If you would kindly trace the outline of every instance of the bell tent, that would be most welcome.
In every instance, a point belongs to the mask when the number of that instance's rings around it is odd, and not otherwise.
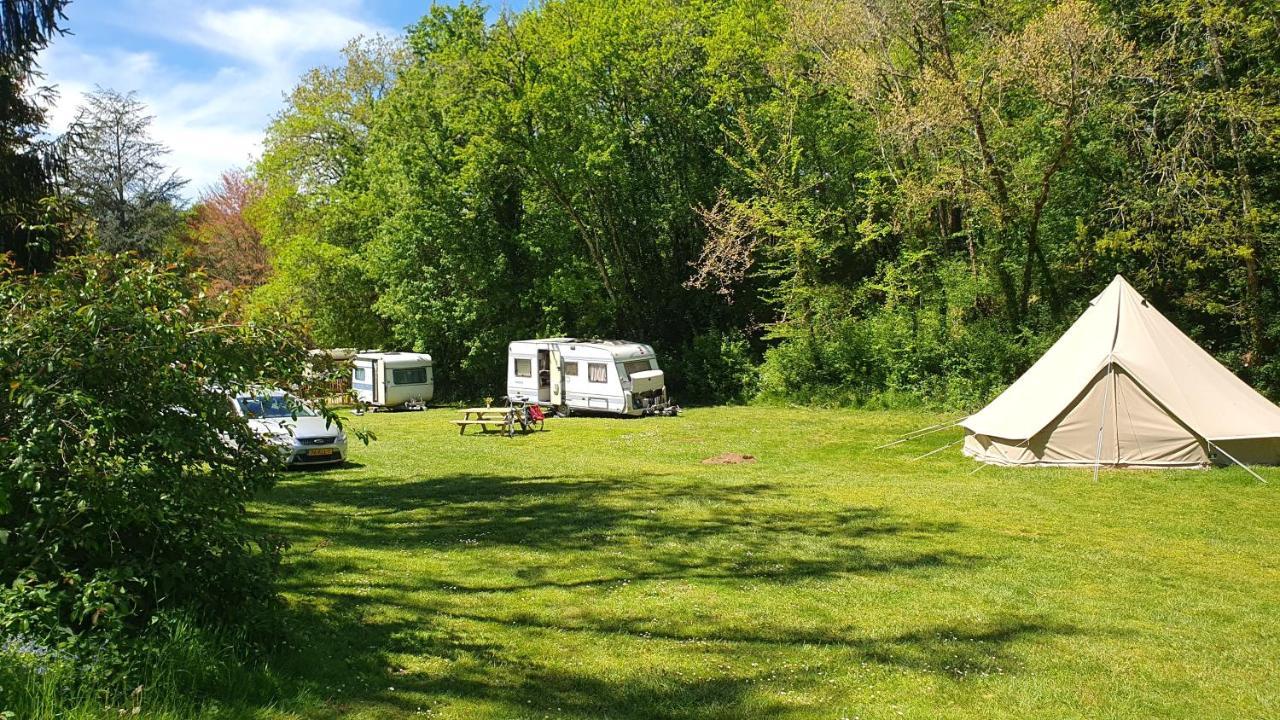
[[[1005,465],[1183,467],[1222,463],[1277,464],[1280,460],[1280,408],[1249,387],[1179,330],[1144,299],[1124,278],[1118,275],[1082,315],[1030,369],[985,408],[959,422],[965,429],[964,454],[984,462]]]

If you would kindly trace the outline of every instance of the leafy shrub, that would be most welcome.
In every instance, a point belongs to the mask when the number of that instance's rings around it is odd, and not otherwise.
[[[992,318],[949,323],[936,315],[927,315],[899,307],[883,307],[861,318],[845,317],[815,322],[813,334],[788,337],[766,352],[760,371],[760,396],[765,399],[821,404],[890,407],[921,405],[971,410],[984,404],[1026,369],[1046,348],[1053,334],[1033,338],[1010,333],[1002,321]]]
[[[688,344],[672,355],[663,357],[662,362],[669,376],[668,383],[676,394],[676,400],[682,402],[707,403],[744,402],[756,393],[758,377],[748,341],[741,333],[713,331],[696,334]]]
[[[883,366],[875,363],[870,337],[862,325],[850,319],[827,326],[823,331],[808,335],[799,335],[783,339],[781,343],[767,350],[760,371],[760,397],[767,400],[780,400],[827,405],[854,405],[883,387]]]
[[[279,456],[234,413],[225,393],[247,387],[281,385],[306,396],[328,378],[306,372],[305,347],[290,333],[234,320],[230,300],[207,298],[180,268],[123,258],[97,256],[69,259],[51,274],[23,278],[0,268],[0,302],[8,313],[0,344],[0,638],[22,636],[39,640],[64,634],[111,637],[140,629],[162,608],[187,608],[198,617],[220,620],[244,618],[274,598],[271,582],[280,542],[253,534],[245,520],[245,503],[276,480]]]

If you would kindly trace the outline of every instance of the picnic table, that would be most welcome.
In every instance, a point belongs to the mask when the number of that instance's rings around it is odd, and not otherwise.
[[[534,418],[528,409],[533,406],[517,405],[508,407],[462,408],[463,419],[452,421],[459,426],[460,435],[465,433],[466,427],[479,425],[483,432],[488,432],[491,424],[510,436],[518,429],[525,433],[542,427],[542,417],[539,412]]]
[[[489,426],[493,425],[500,428],[505,432],[510,432],[513,415],[509,407],[482,407],[480,408],[467,408],[460,410],[464,418],[452,421],[459,426],[460,434],[464,434],[468,426],[480,426],[483,432],[488,432]]]

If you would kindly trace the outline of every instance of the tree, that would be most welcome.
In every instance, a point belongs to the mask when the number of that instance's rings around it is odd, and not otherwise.
[[[66,193],[95,224],[97,241],[103,249],[113,252],[129,250],[150,254],[175,237],[180,225],[181,190],[187,183],[163,165],[163,158],[170,150],[150,137],[151,117],[134,93],[122,94],[113,90],[100,88],[87,96],[60,142],[66,165],[64,184]]]
[[[3,0],[0,4],[0,254],[9,253],[20,266],[40,269],[48,267],[67,242],[40,201],[56,191],[51,179],[57,159],[40,135],[51,93],[38,87],[39,75],[35,63],[36,54],[46,46],[52,37],[63,32],[63,10],[70,0]]]
[[[259,231],[246,214],[252,204],[262,198],[262,186],[244,171],[236,169],[224,172],[217,183],[204,190],[188,216],[186,236],[193,257],[209,276],[214,290],[219,292],[240,289],[254,289],[268,280],[270,270],[269,257]]]
[[[50,273],[22,277],[0,267],[0,305],[7,310],[5,331],[0,337],[0,499],[0,591],[0,635],[62,636],[60,631],[104,634],[143,627],[155,613],[178,609],[229,623],[273,596],[271,572],[276,546],[252,531],[244,504],[274,482],[281,461],[276,448],[252,430],[231,406],[227,394],[260,386],[287,388],[302,397],[325,397],[328,378],[311,373],[304,342],[286,323],[257,324],[241,321],[232,296],[212,297],[203,292],[202,280],[180,267],[120,254],[64,258]],[[340,421],[321,405],[322,412],[340,427]]]
[[[499,382],[503,348],[511,337],[550,334],[641,337],[668,354],[675,383],[684,357],[701,357],[698,367],[740,367],[743,354],[765,358],[761,388],[803,398],[868,398],[881,392],[976,406],[1018,374],[1112,274],[1121,270],[1225,362],[1280,392],[1280,361],[1268,361],[1277,342],[1280,175],[1275,3],[1183,0],[660,0],[554,0],[490,21],[479,4],[433,5],[393,55],[358,43],[340,67],[308,73],[271,129],[257,174],[267,188],[254,213],[274,254],[275,278],[257,293],[263,303],[289,309],[323,341],[431,350],[458,394],[482,395]]]
[[[1044,246],[1043,228],[1060,174],[1074,161],[1080,133],[1121,104],[1111,82],[1122,73],[1134,52],[1086,0],[1032,4],[1036,12],[1028,19],[1023,8],[1008,2],[970,6],[902,0],[788,0],[798,37],[818,52],[823,76],[868,106],[876,119],[884,166],[894,179],[908,222],[935,224],[942,242],[960,234],[998,283],[1008,319],[1022,325],[1038,285],[1055,317],[1062,314],[1064,300]]]
[[[284,108],[267,128],[262,157],[253,170],[263,191],[249,212],[272,256],[274,275],[257,293],[258,304],[285,314],[308,329],[317,345],[376,347],[387,341],[385,326],[370,309],[378,297],[360,249],[373,235],[379,214],[367,201],[368,140],[379,102],[389,92],[406,58],[401,44],[377,36],[352,40],[343,50],[344,64],[335,68],[320,68],[309,71],[292,91]]]
[[[0,57],[9,58],[28,57],[45,46],[50,37],[63,31],[59,24],[66,19],[63,10],[71,0],[1,0],[0,5]]]
[[[276,278],[258,294],[279,307],[303,308],[322,343],[357,336],[430,350],[449,371],[455,393],[483,393],[499,381],[503,349],[511,337],[549,333],[638,336],[670,349],[691,342],[689,330],[714,331],[724,316],[743,317],[759,304],[751,300],[725,307],[709,292],[683,284],[706,234],[693,208],[711,196],[731,171],[719,153],[736,104],[750,105],[763,79],[761,66],[782,19],[767,0],[684,3],[592,3],[573,0],[486,24],[484,8],[474,3],[435,7],[414,27],[393,63],[369,61],[379,50],[365,47],[337,69],[308,73],[285,113],[272,125],[259,173],[268,187],[261,224],[274,256]]]
[[[1272,1],[1116,0],[1110,4],[1127,32],[1139,43],[1147,69],[1126,159],[1131,171],[1125,182],[1113,186],[1110,206],[1115,222],[1099,247],[1153,287],[1156,300],[1171,300],[1184,321],[1205,327],[1202,339],[1229,356],[1253,378],[1280,387],[1280,364],[1272,360],[1277,342],[1277,273],[1280,269],[1280,173],[1276,149],[1280,144],[1280,48],[1276,41],[1280,12]]]

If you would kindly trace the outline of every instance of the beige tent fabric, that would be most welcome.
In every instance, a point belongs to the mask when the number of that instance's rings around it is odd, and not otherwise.
[[[963,452],[974,458],[996,464],[1195,466],[1224,460],[1217,447],[1245,463],[1280,463],[1280,409],[1233,375],[1159,313],[1121,277],[1117,276],[1059,341],[1019,379],[984,409],[959,423],[968,431]]]

